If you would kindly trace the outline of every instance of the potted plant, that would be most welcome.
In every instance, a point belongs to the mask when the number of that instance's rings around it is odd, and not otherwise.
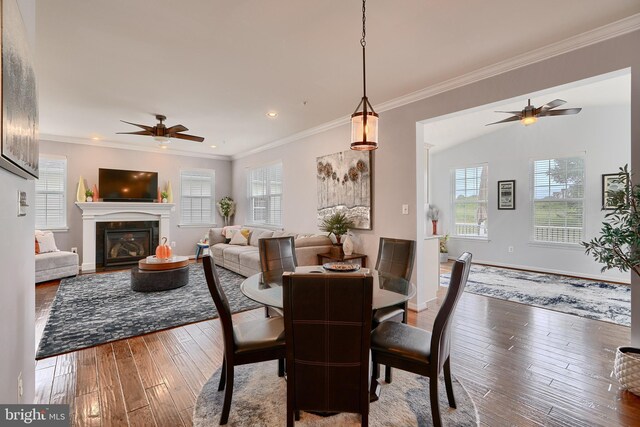
[[[623,272],[630,271],[640,278],[640,226],[640,185],[633,185],[627,166],[621,167],[617,177],[612,182],[617,183],[616,189],[607,191],[605,195],[608,206],[616,206],[605,216],[600,235],[588,242],[581,242],[585,249],[586,254],[591,254],[599,262],[603,264],[601,272],[616,268]],[[623,387],[633,393],[640,396],[640,348],[628,347],[619,347],[615,355],[614,372]]]
[[[335,253],[334,256],[341,256],[344,254],[341,242],[341,237],[348,232],[349,228],[354,227],[354,222],[346,216],[346,214],[342,212],[337,212],[324,218],[320,227],[321,230],[328,232],[329,237],[332,233],[336,239],[336,249],[338,253]]]
[[[448,249],[447,243],[449,239],[449,235],[447,234],[440,238],[439,237],[439,242],[440,262],[442,263],[447,262],[449,258]]]
[[[217,204],[220,215],[224,218],[224,222],[225,226],[230,225],[230,219],[234,214],[236,205],[234,200],[228,196],[224,196]]]
[[[93,201],[93,197],[94,193],[91,189],[87,189],[85,192],[86,200],[86,202],[91,202]]]
[[[161,194],[161,199],[162,203],[168,203],[168,192],[164,191],[162,191]]]

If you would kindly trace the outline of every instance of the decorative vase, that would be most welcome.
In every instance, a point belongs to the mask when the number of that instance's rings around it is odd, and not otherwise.
[[[640,348],[628,347],[618,347],[615,357],[614,366],[614,374],[624,389],[625,389],[636,395],[640,396]]]
[[[433,235],[437,235],[437,220],[432,220],[432,233]]]
[[[339,243],[337,243],[332,245],[332,247],[330,251],[331,257],[339,259],[342,259],[344,256],[343,245]]]
[[[162,203],[168,203],[168,199],[166,198],[162,198]]]
[[[346,237],[344,240],[342,245],[344,254],[348,256],[352,254],[353,252],[354,247],[352,239],[351,239],[349,234],[348,233]]]
[[[86,187],[85,187],[83,178],[80,175],[78,186],[77,188],[76,199],[77,202],[83,202],[85,201],[86,193]]]
[[[86,198],[86,202],[92,202],[93,200],[92,196],[87,196]]]
[[[167,197],[169,203],[173,203],[173,195],[172,191],[171,182],[169,181],[168,180],[166,189]]]
[[[449,257],[449,256],[448,252],[441,252],[440,255],[440,262],[442,263],[446,263],[448,261]]]
[[[93,187],[93,191],[94,195],[93,198],[97,201],[99,201],[99,195],[98,191],[97,184],[94,184]]]

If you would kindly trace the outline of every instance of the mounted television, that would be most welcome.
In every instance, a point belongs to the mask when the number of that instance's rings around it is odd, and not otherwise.
[[[122,202],[153,202],[157,199],[158,189],[158,172],[135,171],[111,169],[105,169],[99,168],[99,193],[100,197],[103,201]]]

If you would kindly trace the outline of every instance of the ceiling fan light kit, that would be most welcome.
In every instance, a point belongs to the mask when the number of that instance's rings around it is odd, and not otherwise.
[[[366,94],[366,64],[365,60],[366,36],[366,0],[362,0],[362,37],[360,41],[362,48],[363,78],[363,96],[355,111],[351,116],[351,149],[361,151],[369,151],[378,149],[378,115],[370,104]],[[361,107],[363,111],[359,111]]]
[[[557,110],[555,108],[566,103],[566,101],[560,99],[556,99],[538,108],[534,107],[529,98],[528,104],[522,111],[495,111],[498,113],[504,113],[511,114],[512,117],[488,124],[486,126],[516,121],[520,121],[524,126],[528,126],[537,122],[539,118],[544,117],[578,114],[583,108],[574,108]]]

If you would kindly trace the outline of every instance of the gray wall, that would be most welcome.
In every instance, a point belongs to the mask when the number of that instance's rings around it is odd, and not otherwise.
[[[640,30],[632,33],[611,39],[433,96],[380,114],[380,147],[375,154],[373,228],[371,232],[358,232],[361,241],[359,249],[373,257],[377,250],[377,237],[383,235],[399,237],[417,238],[416,195],[416,156],[423,156],[423,145],[416,142],[416,122],[534,92],[629,67],[632,74],[631,119],[631,165],[634,170],[640,170],[640,51]],[[246,197],[246,168],[275,159],[282,159],[285,184],[284,227],[301,231],[315,230],[315,156],[349,149],[349,130],[346,125],[286,145],[239,159],[233,163],[233,196],[240,202]],[[640,345],[640,279],[634,276],[632,292],[632,332],[634,344]],[[402,203],[410,204],[410,215],[402,216],[400,208]],[[240,213],[236,219],[242,222],[246,205],[240,203]]]
[[[82,256],[82,212],[75,204],[77,187],[80,175],[84,178],[86,183],[91,187],[98,182],[98,168],[107,168],[133,170],[142,170],[158,172],[159,187],[164,188],[167,181],[171,182],[176,207],[171,216],[171,240],[176,242],[175,253],[183,255],[193,255],[195,251],[195,243],[203,238],[209,227],[179,227],[180,215],[180,169],[215,169],[215,200],[231,193],[231,161],[219,160],[159,153],[155,153],[50,141],[42,140],[39,153],[67,156],[67,225],[69,230],[55,233],[56,243],[59,249],[68,251],[72,247],[78,247],[78,253]],[[216,210],[217,223],[222,225],[222,219]]]
[[[601,174],[616,173],[619,167],[630,162],[630,106],[614,107],[584,108],[580,114],[566,119],[542,119],[533,126],[525,129],[519,124],[507,125],[495,132],[432,154],[430,164],[431,190],[431,202],[441,209],[441,225],[450,233],[453,229],[451,188],[452,184],[451,174],[453,169],[481,163],[488,163],[488,216],[489,240],[452,238],[449,245],[450,256],[456,256],[465,251],[473,252],[475,261],[565,274],[629,282],[630,274],[612,270],[600,275],[601,266],[590,256],[585,255],[582,246],[571,247],[530,243],[531,227],[531,192],[530,165],[532,159],[585,155],[585,241],[598,235],[606,212],[601,210]],[[516,179],[516,210],[497,210],[497,181]],[[515,249],[512,253],[507,252],[510,245]]]
[[[33,402],[35,395],[35,313],[34,228],[35,218],[33,210],[34,200],[34,181],[20,178],[0,168],[0,225],[2,232],[0,247],[0,270],[2,274],[0,281],[0,336],[4,342],[0,354],[0,402],[4,403]],[[22,12],[30,43],[33,47],[35,20],[35,0],[20,0],[18,4]],[[17,217],[17,191],[25,191],[30,206],[25,217]],[[22,371],[24,394],[20,399],[17,392],[17,378]]]

